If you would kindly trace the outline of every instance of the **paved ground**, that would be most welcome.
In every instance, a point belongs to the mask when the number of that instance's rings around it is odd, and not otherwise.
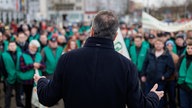
[[[0,108],[4,108],[4,96],[3,87],[2,83],[0,83]],[[49,108],[64,108],[63,102],[64,101],[60,100],[57,105],[56,105],[52,107]],[[12,97],[11,104],[11,108],[16,108],[15,97]],[[13,94],[14,96],[14,92],[13,90]],[[34,105],[33,108],[35,108]],[[24,104],[24,99],[23,102]]]

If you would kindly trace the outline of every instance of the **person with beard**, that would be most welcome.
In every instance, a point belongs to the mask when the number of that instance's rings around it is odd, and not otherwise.
[[[11,104],[11,100],[12,90],[15,89],[16,97],[16,101],[17,107],[21,107],[21,108],[25,106],[22,103],[20,94],[21,90],[21,88],[22,84],[19,81],[17,77],[17,73],[20,71],[19,68],[19,59],[21,55],[21,52],[17,51],[16,48],[17,48],[16,43],[15,41],[11,41],[9,42],[8,51],[3,52],[1,58],[1,62],[0,64],[2,73],[3,73],[5,84],[6,91],[5,92],[5,108],[10,108]]]
[[[179,86],[180,106],[182,108],[192,108],[192,42],[188,42],[187,44],[186,53],[182,56],[180,58],[178,64],[178,82],[176,82],[180,85]]]
[[[58,62],[58,60],[60,57],[62,53],[63,49],[61,46],[58,46],[57,39],[57,37],[51,37],[51,38],[48,42],[48,46],[44,47],[44,48],[41,53],[41,54],[43,58],[43,60],[46,66],[45,72],[45,76],[49,79],[52,79],[53,78],[53,74],[55,70],[57,62]]]
[[[160,39],[156,39],[155,43],[154,44],[154,50],[149,51],[146,57],[143,65],[142,72],[141,81],[145,83],[146,83],[146,89],[145,91],[146,93],[150,91],[150,90],[156,82],[157,84],[158,82],[158,90],[164,90],[165,88],[165,80],[171,76],[175,69],[173,60],[169,52],[164,49],[164,41]],[[165,99],[163,98],[160,102],[160,103],[158,108],[163,108],[165,104]]]
[[[22,82],[23,86],[23,90],[25,94],[26,98],[25,103],[25,108],[30,108],[32,107],[31,104],[32,90],[34,85],[33,76],[35,73],[36,68],[38,70],[40,75],[42,75],[41,71],[45,69],[45,66],[42,60],[42,57],[40,53],[38,52],[37,51],[38,47],[40,47],[40,45],[38,41],[36,40],[32,40],[29,44],[29,46],[27,52],[23,53],[21,57],[20,58],[20,68],[21,72],[18,73],[18,76],[19,78]]]
[[[26,35],[22,32],[20,32],[19,34],[18,32],[17,39],[17,47],[18,45],[17,49],[18,51],[25,52],[28,50],[28,45],[30,44],[28,44]]]
[[[176,46],[176,50],[177,54],[179,57],[183,55],[181,54],[184,54],[186,48],[185,39],[184,41],[184,36],[182,34],[178,34],[180,35],[177,35],[175,40]]]

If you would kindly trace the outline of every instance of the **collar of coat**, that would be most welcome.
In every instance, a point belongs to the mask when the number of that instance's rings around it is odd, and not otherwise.
[[[170,54],[168,50],[166,49],[164,49],[164,51],[162,55],[160,56],[169,56]],[[151,54],[155,56],[155,49],[154,49],[150,51],[150,55]]]
[[[84,47],[100,47],[105,48],[114,49],[114,45],[112,40],[103,38],[89,37],[86,41]]]
[[[192,61],[192,55],[188,55],[186,51],[185,55],[187,59]]]

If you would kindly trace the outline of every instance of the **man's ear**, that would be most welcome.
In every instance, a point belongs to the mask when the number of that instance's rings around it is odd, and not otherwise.
[[[94,34],[94,30],[91,26],[90,35],[92,38]]]
[[[115,40],[118,35],[118,32],[116,32],[116,33],[113,40]]]

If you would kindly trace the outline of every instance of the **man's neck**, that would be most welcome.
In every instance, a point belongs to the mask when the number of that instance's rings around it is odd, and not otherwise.
[[[8,51],[12,54],[15,54],[17,52],[15,51]]]
[[[160,50],[155,50],[155,52],[160,53],[160,52],[164,52],[164,50],[162,49]]]
[[[56,50],[57,48],[58,47],[54,48],[49,45],[49,46],[52,50]]]
[[[163,49],[159,50],[156,50],[155,52],[155,56],[158,57],[162,55],[164,51]]]
[[[141,48],[141,46],[136,46],[136,48]]]
[[[32,35],[32,36],[36,36],[36,33],[35,33],[33,34]]]

